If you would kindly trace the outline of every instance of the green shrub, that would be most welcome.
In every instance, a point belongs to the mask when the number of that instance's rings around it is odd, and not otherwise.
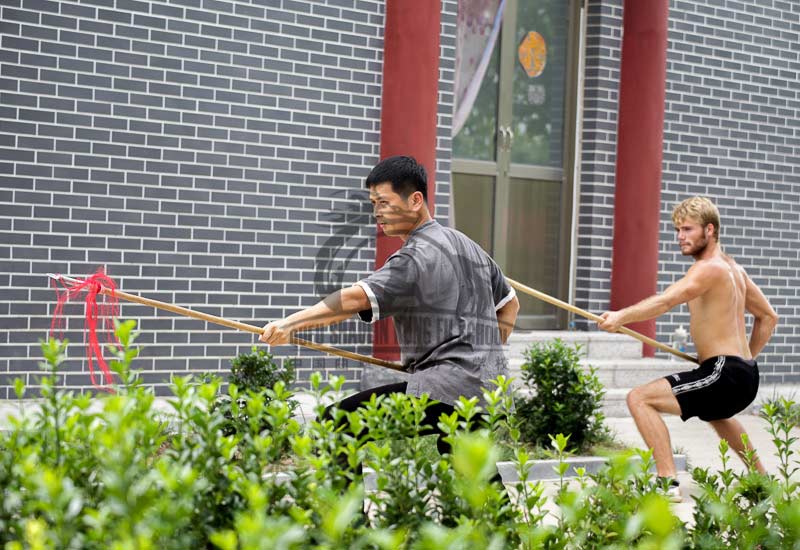
[[[775,414],[780,416],[786,422],[793,427],[800,427],[800,404],[795,399],[794,393],[790,397],[786,398],[773,397],[765,401],[761,406],[761,415],[767,418],[767,412],[773,409]]]
[[[231,371],[228,381],[230,386],[228,394],[219,394],[212,405],[213,410],[223,415],[226,420],[222,427],[225,434],[230,435],[239,430],[245,429],[248,422],[248,417],[246,409],[246,396],[251,395],[258,395],[268,403],[271,398],[269,390],[279,383],[287,387],[291,386],[295,379],[295,371],[292,359],[285,359],[282,365],[275,361],[273,355],[265,351],[264,346],[253,346],[250,353],[241,353],[231,361]],[[297,408],[297,401],[290,400],[289,404],[293,412]],[[204,381],[209,382],[214,381],[214,376],[206,376]]]
[[[275,361],[273,355],[264,350],[264,346],[253,346],[250,353],[241,353],[235,358],[231,360],[231,373],[228,381],[238,387],[241,392],[251,391],[261,393],[274,387],[276,383],[281,382],[288,387],[295,381],[295,373],[292,359],[285,359],[282,365]]]
[[[633,463],[629,454],[617,456],[603,472],[565,483],[568,436],[550,437],[558,462],[555,495],[541,482],[527,480],[531,462],[522,444],[519,418],[510,415],[509,381],[500,378],[495,389],[485,392],[486,411],[480,411],[475,400],[461,399],[454,414],[438,419],[453,449],[452,454],[430,456],[414,429],[430,401],[400,394],[376,399],[365,409],[346,414],[350,425],[367,427],[383,439],[366,443],[336,428],[335,420],[311,420],[303,425],[292,417],[291,394],[282,380],[264,392],[244,394],[242,430],[226,435],[222,428],[227,420],[210,406],[219,394],[220,380],[204,383],[175,377],[169,420],[154,408],[154,391],[142,387],[129,365],[136,354],[131,322],[118,327],[121,343],[112,366],[123,382],[114,395],[88,396],[56,389],[54,376],[63,360],[65,343],[44,342],[46,379],[40,411],[12,419],[8,430],[0,431],[0,547],[5,550],[84,549],[325,549],[358,548],[402,550],[485,548],[565,549],[590,548],[800,548],[800,490],[793,476],[796,463],[792,427],[783,414],[791,406],[775,406],[764,409],[781,461],[781,475],[735,474],[726,466],[718,474],[696,469],[691,473],[700,488],[693,526],[684,527],[662,496],[655,494],[650,453],[641,453],[643,460]],[[492,437],[505,432],[515,451],[514,462],[520,479],[511,496],[493,477],[498,448]],[[363,476],[335,460],[342,454],[375,469],[377,491],[364,491]],[[318,416],[329,393],[341,391],[343,378],[323,387],[318,372],[311,378]],[[293,455],[293,470],[280,474],[277,465],[288,445]],[[488,414],[488,430],[464,431],[480,412]],[[19,382],[16,393],[22,398],[25,387]],[[406,445],[391,444],[402,436]]]
[[[579,364],[581,345],[569,346],[558,338],[551,342],[536,344],[525,351],[525,362],[522,366],[522,380],[528,394],[522,394],[517,397],[516,415],[520,426],[522,440],[538,446],[549,445],[550,434],[570,434],[570,444],[573,449],[584,449],[607,435],[603,423],[604,417],[601,411],[601,402],[604,390],[592,367],[584,368]]]
[[[272,388],[242,393],[231,383],[228,396],[239,429],[230,434],[225,429],[230,420],[215,404],[222,384],[219,379],[201,383],[177,376],[173,381],[172,414],[167,418],[154,408],[154,391],[143,387],[129,365],[135,356],[133,322],[117,327],[122,344],[112,365],[122,383],[113,395],[78,395],[55,388],[55,378],[64,360],[66,343],[52,340],[42,344],[48,374],[43,383],[44,400],[39,412],[12,419],[10,429],[0,433],[0,549],[13,550],[24,548],[288,548],[399,547],[442,535],[429,533],[429,524],[475,522],[461,529],[469,540],[510,540],[514,525],[511,517],[502,525],[495,520],[504,508],[493,505],[505,493],[501,484],[484,479],[495,454],[487,430],[468,443],[461,443],[461,430],[478,411],[474,400],[461,402],[458,413],[446,419],[455,457],[431,457],[414,428],[430,401],[401,395],[376,400],[371,407],[348,415],[348,421],[380,430],[384,440],[366,445],[334,427],[333,420],[312,420],[303,425],[292,417],[292,394],[281,379]],[[341,454],[375,467],[380,491],[364,496],[362,475],[342,470],[336,458]],[[341,390],[343,378],[324,388],[317,372],[312,378],[319,414],[323,409],[323,395]],[[285,449],[292,449],[293,470],[286,474],[280,471]],[[407,444],[390,456],[389,443],[408,434]],[[420,491],[415,482],[424,480],[428,487]],[[366,497],[368,519],[360,512]],[[22,398],[25,385],[16,385]]]
[[[795,480],[799,469],[794,446],[798,438],[792,433],[797,418],[791,413],[797,404],[786,399],[767,402],[761,410],[769,425],[768,430],[777,449],[779,476],[758,474],[751,465],[755,462],[752,450],[746,457],[748,471],[742,474],[733,472],[728,466],[730,459],[728,441],[720,440],[719,448],[723,466],[719,473],[695,467],[692,474],[701,494],[696,499],[694,514],[695,528],[688,534],[692,548],[708,549],[721,547],[743,549],[760,548],[800,549],[800,484]],[[746,444],[747,436],[743,434],[742,439]]]

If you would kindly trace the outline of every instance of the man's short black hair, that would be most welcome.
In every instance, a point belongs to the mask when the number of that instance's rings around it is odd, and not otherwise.
[[[427,176],[425,168],[412,157],[406,156],[393,156],[383,160],[374,167],[366,179],[366,188],[390,181],[393,191],[404,198],[408,198],[413,193],[417,191],[421,192],[425,201],[427,202]]]

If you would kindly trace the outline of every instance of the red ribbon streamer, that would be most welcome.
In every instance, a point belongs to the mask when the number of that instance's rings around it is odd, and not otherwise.
[[[57,296],[57,304],[55,308],[50,332],[52,337],[57,329],[63,337],[64,321],[63,311],[66,303],[86,290],[84,338],[91,381],[95,387],[101,387],[96,381],[95,376],[94,361],[96,360],[104,376],[106,386],[111,386],[113,382],[112,374],[103,356],[102,348],[98,340],[98,319],[103,317],[105,322],[101,322],[100,331],[105,327],[107,343],[120,343],[114,331],[114,320],[119,314],[118,300],[115,294],[116,285],[112,279],[106,275],[104,270],[101,266],[96,273],[82,281],[68,282],[62,278],[58,277],[53,283]],[[108,297],[98,304],[97,298],[98,294]],[[101,293],[103,289],[110,292],[106,294]],[[56,281],[62,283],[59,287]]]

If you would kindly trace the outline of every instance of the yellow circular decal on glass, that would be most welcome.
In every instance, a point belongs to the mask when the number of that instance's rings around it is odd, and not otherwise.
[[[545,68],[546,63],[547,51],[545,40],[538,32],[529,32],[518,47],[518,57],[521,64],[528,76],[532,78],[541,75]]]

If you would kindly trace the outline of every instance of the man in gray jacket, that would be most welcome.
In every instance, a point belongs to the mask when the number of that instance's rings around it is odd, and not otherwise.
[[[507,375],[507,366],[502,347],[513,328],[519,308],[515,292],[508,284],[498,266],[480,246],[458,231],[442,226],[432,218],[427,207],[427,176],[424,168],[411,157],[398,156],[385,159],[374,168],[366,179],[375,216],[386,235],[400,237],[405,243],[380,269],[352,286],[333,293],[315,305],[265,325],[260,340],[271,345],[287,344],[293,332],[334,324],[357,314],[366,322],[393,317],[404,366],[410,374],[408,381],[373,388],[351,395],[335,405],[342,410],[352,411],[374,396],[400,392],[418,396],[426,393],[433,401],[423,422],[421,433],[439,433],[437,448],[443,453],[449,450],[437,425],[441,413],[451,414],[460,396],[482,400],[482,389],[491,387],[489,381],[502,374]]]

